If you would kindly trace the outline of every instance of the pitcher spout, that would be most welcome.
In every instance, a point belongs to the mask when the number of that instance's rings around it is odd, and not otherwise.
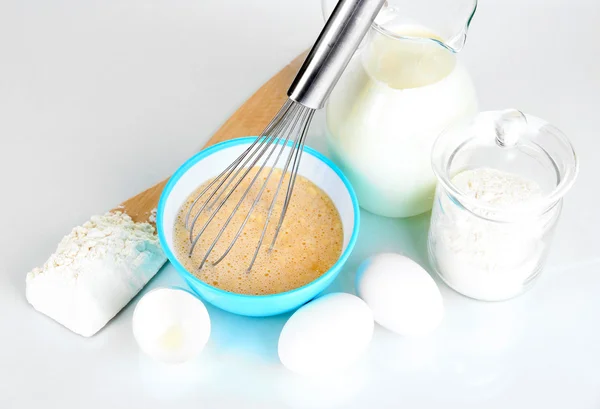
[[[461,51],[465,44],[470,26],[478,4],[478,0],[387,0],[374,23],[372,28],[383,34],[398,39],[416,41],[433,41],[453,53]],[[326,18],[337,2],[337,0],[323,0],[323,13]],[[407,27],[412,28],[407,31]]]

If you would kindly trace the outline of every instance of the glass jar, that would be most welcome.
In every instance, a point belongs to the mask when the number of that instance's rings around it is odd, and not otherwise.
[[[478,111],[475,89],[468,73],[457,57],[466,40],[468,29],[477,5],[477,0],[388,0],[331,94],[326,109],[327,139],[330,156],[349,178],[357,194],[361,207],[373,213],[389,217],[409,217],[431,210],[436,180],[430,165],[431,149],[436,137],[451,124],[472,116]],[[323,0],[325,16],[336,1]]]
[[[441,134],[435,143],[432,152],[432,166],[438,181],[431,219],[428,242],[430,262],[437,273],[450,287],[462,294],[476,299],[494,301],[512,298],[531,287],[543,268],[555,227],[561,211],[563,197],[575,181],[578,168],[577,159],[570,141],[559,130],[539,119],[514,110],[482,112],[471,121],[455,126]]]

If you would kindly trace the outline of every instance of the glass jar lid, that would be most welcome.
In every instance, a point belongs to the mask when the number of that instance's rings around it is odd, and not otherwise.
[[[532,212],[539,214],[554,206],[570,188],[574,182],[578,171],[578,161],[572,145],[566,136],[555,127],[540,119],[513,109],[501,111],[489,111],[480,113],[469,122],[459,124],[448,129],[439,136],[432,149],[432,165],[440,183],[465,207],[489,210],[502,216],[498,219],[514,219],[516,215],[525,216]],[[543,191],[539,199],[526,203],[521,203],[511,208],[504,207],[500,209],[467,196],[452,183],[452,178],[460,172],[478,168],[489,168],[517,175],[537,183]]]

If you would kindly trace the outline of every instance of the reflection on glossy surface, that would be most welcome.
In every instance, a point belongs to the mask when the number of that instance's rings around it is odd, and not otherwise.
[[[364,359],[350,370],[337,374],[324,377],[310,377],[297,375],[287,371],[279,377],[276,385],[283,401],[292,408],[297,409],[329,409],[346,407],[357,398],[365,384],[368,373]]]
[[[215,351],[223,355],[241,354],[245,356],[257,357],[269,363],[279,363],[277,352],[277,345],[280,332],[291,313],[270,317],[258,318],[241,316],[224,311],[212,306],[207,305],[213,324],[210,343],[215,346]]]
[[[234,403],[251,407],[312,408],[421,407],[438,407],[463,409],[548,408],[600,408],[600,360],[596,352],[600,343],[600,332],[597,325],[600,298],[586,296],[590,288],[600,288],[600,276],[597,264],[591,263],[566,269],[548,270],[530,292],[506,302],[492,303],[473,300],[460,295],[436,279],[446,307],[446,315],[440,327],[430,336],[414,339],[400,337],[376,325],[373,341],[362,361],[350,371],[319,383],[298,376],[286,370],[277,360],[277,342],[281,329],[290,314],[262,319],[237,316],[208,306],[214,331],[204,351],[190,369],[171,369],[164,373],[162,369],[139,364],[146,393],[162,399],[184,397],[199,402],[203,399]],[[400,252],[412,258],[429,270],[425,249],[429,215],[402,220],[385,219],[362,211],[362,231],[355,250],[337,279],[327,291],[346,291],[354,293],[355,268],[367,257],[382,251]],[[169,265],[151,285],[179,284],[174,268]]]
[[[142,381],[145,392],[157,399],[164,400],[174,399],[188,395],[198,388],[208,380],[210,375],[210,365],[207,365],[207,361],[206,356],[200,356],[193,360],[179,364],[169,364],[158,361],[139,351],[138,360],[139,375]]]
[[[446,308],[446,316],[440,327],[430,336],[414,339],[403,338],[377,326],[373,340],[362,362],[350,371],[320,383],[299,377],[286,370],[277,360],[277,338],[289,314],[261,319],[237,316],[209,306],[209,312],[213,324],[213,334],[201,356],[188,368],[169,369],[165,372],[152,361],[140,365],[140,374],[149,393],[162,399],[184,396],[194,399],[236,397],[236,402],[252,401],[259,407],[277,402],[280,407],[336,408],[377,406],[384,407],[417,401],[424,407],[441,405],[452,408],[513,408],[514,396],[527,385],[527,396],[541,397],[533,403],[552,403],[553,407],[571,407],[567,395],[559,390],[549,390],[547,385],[559,383],[576,395],[581,407],[597,407],[600,361],[592,354],[581,354],[581,351],[593,351],[600,343],[600,332],[592,325],[582,327],[581,322],[597,322],[600,299],[582,296],[581,281],[600,289],[600,276],[594,267],[586,266],[580,270],[547,272],[530,292],[507,302],[491,303],[473,300],[460,295],[437,280]],[[424,248],[428,220],[427,215],[398,222],[363,213],[368,231],[331,289],[354,292],[354,270],[364,258],[386,246],[391,251],[402,251],[414,258],[425,257]],[[154,285],[163,285],[177,279],[174,269],[168,266]],[[399,241],[390,241],[395,235]]]

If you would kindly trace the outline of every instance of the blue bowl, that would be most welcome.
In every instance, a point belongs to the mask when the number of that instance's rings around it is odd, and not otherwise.
[[[221,290],[202,281],[189,272],[178,260],[173,249],[173,228],[178,211],[189,195],[206,180],[216,176],[255,141],[256,137],[246,137],[219,143],[198,153],[181,166],[169,181],[162,194],[157,212],[157,227],[161,245],[172,264],[194,292],[203,299],[224,310],[237,314],[249,316],[268,316],[280,314],[294,309],[314,298],[333,282],[339,273],[354,247],[359,231],[359,208],[356,195],[350,183],[335,164],[318,152],[305,146],[298,172],[321,188],[329,195],[340,214],[344,232],[343,250],[341,256],[330,269],[317,279],[299,288],[286,292],[269,295],[244,295]],[[284,149],[282,157],[286,158],[291,148],[291,142]],[[266,165],[281,167],[273,159]]]

